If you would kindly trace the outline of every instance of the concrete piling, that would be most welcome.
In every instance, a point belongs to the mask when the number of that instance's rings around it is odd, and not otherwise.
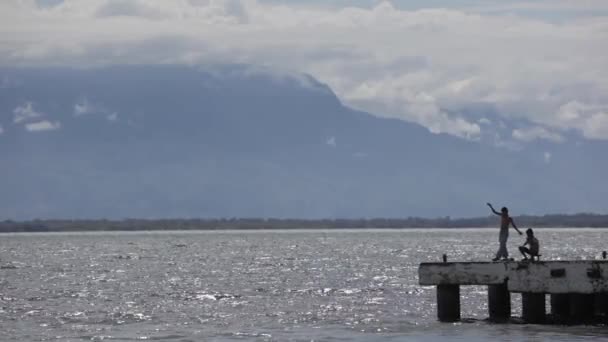
[[[569,303],[570,309],[570,321],[574,323],[578,323],[587,321],[593,317],[594,313],[594,296],[591,294],[584,294],[574,293],[569,295],[570,299]]]
[[[605,319],[608,314],[608,292],[601,292],[603,293],[599,293],[595,294],[594,305],[595,303],[595,310],[594,310],[596,315],[604,316]]]
[[[543,293],[522,293],[522,316],[523,320],[527,323],[538,324],[544,323],[546,317],[545,294]]]
[[[511,315],[511,299],[506,282],[502,284],[492,285],[488,285],[488,302],[489,316],[490,320],[495,321],[504,321],[509,319]]]
[[[568,320],[570,312],[570,298],[569,294],[551,294],[550,297],[551,309],[551,313],[558,322],[564,322]]]
[[[441,284],[437,286],[437,312],[439,321],[444,322],[455,322],[460,320],[460,287],[456,285]]]
[[[448,262],[422,263],[419,268],[419,285],[437,285],[437,315],[441,322],[452,322],[460,320],[460,285],[488,285],[488,309],[491,321],[507,321],[511,313],[510,293],[522,293],[522,317],[525,323],[590,323],[597,322],[599,318],[608,322],[608,260],[539,261],[533,262]],[[552,319],[546,320],[546,294],[550,295]]]

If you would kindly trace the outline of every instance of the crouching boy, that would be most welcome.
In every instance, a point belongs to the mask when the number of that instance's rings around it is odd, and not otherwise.
[[[524,260],[528,260],[528,254],[533,262],[535,256],[538,261],[539,255],[539,242],[535,237],[532,229],[530,228],[526,230],[527,239],[524,244],[518,248],[524,257]],[[525,247],[528,244],[529,248]]]

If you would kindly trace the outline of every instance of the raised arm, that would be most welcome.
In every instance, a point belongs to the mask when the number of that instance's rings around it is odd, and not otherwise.
[[[523,233],[519,230],[514,221],[511,217],[509,219],[511,224],[520,235],[523,235]]]
[[[501,216],[502,214],[496,211],[490,203],[487,203],[487,204],[492,211],[495,215]]]

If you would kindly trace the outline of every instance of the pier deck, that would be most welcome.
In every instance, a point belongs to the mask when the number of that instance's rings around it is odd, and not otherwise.
[[[585,321],[592,317],[605,317],[608,312],[608,260],[575,260],[577,261],[479,262],[463,262],[421,263],[419,269],[419,285],[437,285],[437,299],[438,317],[440,321],[456,321],[460,319],[460,302],[459,287],[463,285],[488,285],[489,315],[492,320],[504,320],[510,318],[510,293],[521,293],[523,320],[530,323],[544,323],[546,318],[545,305],[545,294],[551,295],[551,315],[560,321],[576,323]]]

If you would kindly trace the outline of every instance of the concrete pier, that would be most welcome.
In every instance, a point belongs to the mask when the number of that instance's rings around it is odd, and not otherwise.
[[[437,286],[437,309],[438,317],[439,321],[444,322],[455,322],[460,320],[460,289],[458,285],[441,284]]]
[[[595,295],[594,303],[595,301],[595,314],[597,315],[604,316],[608,316],[608,293],[599,293]]]
[[[574,293],[569,295],[570,299],[569,303],[570,309],[570,313],[569,320],[573,323],[579,323],[587,321],[591,319],[594,315],[594,294],[586,294]]]
[[[551,313],[558,322],[564,322],[568,321],[570,313],[570,294],[551,294],[550,297],[551,309]]]
[[[511,298],[506,282],[502,284],[492,285],[488,285],[488,302],[489,316],[490,320],[499,322],[500,321],[504,321],[509,319],[511,315]]]
[[[527,323],[537,324],[544,323],[546,318],[545,294],[541,293],[534,293],[528,292],[526,293],[522,293],[522,316],[523,320]]]
[[[464,262],[422,263],[419,268],[419,285],[437,285],[438,317],[440,321],[452,322],[460,318],[460,304],[459,287],[466,285],[488,285],[488,298],[489,318],[494,321],[508,320],[511,315],[511,293],[522,293],[522,319],[528,323],[543,323],[547,321],[546,304],[545,306],[546,294],[550,295],[552,322],[582,323],[590,321],[599,316],[608,320],[608,260],[591,260],[585,261],[491,262]]]

